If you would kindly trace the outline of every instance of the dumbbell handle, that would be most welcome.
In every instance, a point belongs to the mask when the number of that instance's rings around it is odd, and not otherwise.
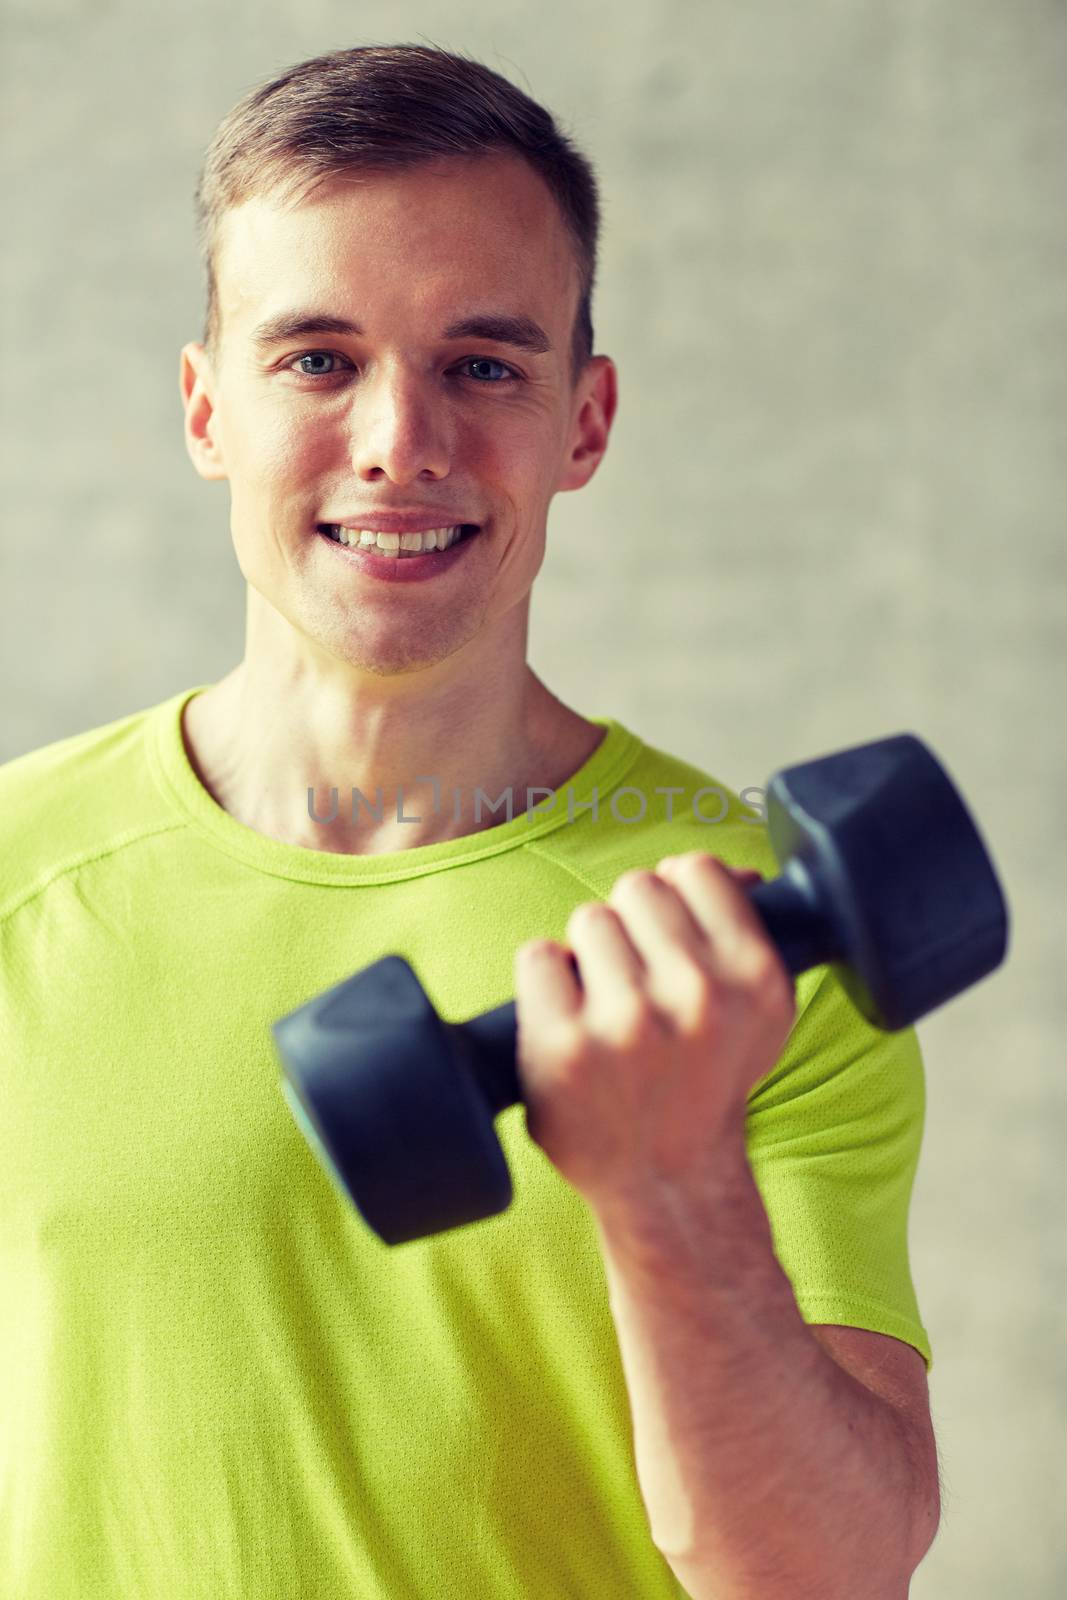
[[[777,878],[742,888],[757,911],[788,971],[794,976],[839,955],[835,933],[820,904],[811,879],[802,861],[794,857]],[[447,1024],[460,1053],[494,1115],[523,1098],[516,1066],[517,1018],[515,1001],[510,1001],[458,1024]]]

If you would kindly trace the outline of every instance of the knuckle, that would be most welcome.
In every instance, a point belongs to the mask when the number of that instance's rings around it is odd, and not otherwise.
[[[624,1050],[640,1046],[659,1033],[661,1025],[659,1015],[648,996],[640,993],[635,993],[623,999],[617,1000],[601,1020],[597,1029],[599,1036],[613,1048]]]
[[[557,1073],[564,1078],[577,1072],[585,1056],[586,1042],[581,1032],[570,1026],[560,1026],[546,1045],[546,1053],[550,1058]]]
[[[748,981],[757,1001],[764,1010],[774,1016],[793,1009],[795,1000],[792,981],[777,953],[766,944],[762,944],[748,967]]]
[[[722,860],[709,852],[700,850],[695,850],[685,854],[678,858],[680,865],[689,869],[695,869],[720,873],[727,873],[728,869]]]
[[[630,894],[634,889],[647,887],[655,881],[655,874],[648,869],[634,868],[626,871],[615,881],[609,898]]]
[[[689,998],[711,998],[714,991],[714,982],[711,972],[695,956],[684,950],[678,952],[672,966],[672,982],[676,982],[679,992]]]
[[[580,904],[571,911],[567,924],[567,933],[576,928],[580,929],[593,925],[604,916],[605,912],[610,913],[610,909],[602,902],[593,901]]]
[[[720,1008],[716,985],[710,973],[696,961],[687,958],[679,962],[675,978],[679,1009],[686,1029],[701,1032],[707,1029],[718,1015]]]

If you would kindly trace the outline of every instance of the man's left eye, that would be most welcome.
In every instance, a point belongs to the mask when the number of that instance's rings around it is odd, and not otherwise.
[[[504,365],[505,364],[494,358],[470,358],[462,365],[469,366],[494,366],[499,367],[507,374],[511,377],[515,376],[512,370]]]

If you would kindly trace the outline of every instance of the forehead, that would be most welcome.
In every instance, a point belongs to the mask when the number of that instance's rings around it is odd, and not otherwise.
[[[543,317],[565,314],[577,286],[577,271],[570,240],[554,197],[536,172],[515,156],[440,159],[403,172],[341,175],[330,179],[298,205],[274,195],[255,196],[222,216],[219,233],[218,289],[224,324],[247,332],[267,309],[306,301],[309,292],[331,301],[339,312],[367,312],[368,298],[387,309],[391,300],[410,314],[424,304],[428,315],[437,315],[442,305],[491,298]]]

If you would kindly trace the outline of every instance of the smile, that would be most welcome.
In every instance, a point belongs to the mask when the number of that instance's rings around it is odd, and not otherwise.
[[[402,543],[417,539],[421,542],[430,538],[429,534],[405,535],[364,532],[324,524],[317,527],[318,536],[349,568],[373,578],[395,583],[417,581],[443,575],[461,560],[482,530],[477,525],[461,525],[456,529],[432,530],[433,535],[445,534],[445,545],[419,550],[401,548]],[[351,542],[342,541],[341,533]]]

